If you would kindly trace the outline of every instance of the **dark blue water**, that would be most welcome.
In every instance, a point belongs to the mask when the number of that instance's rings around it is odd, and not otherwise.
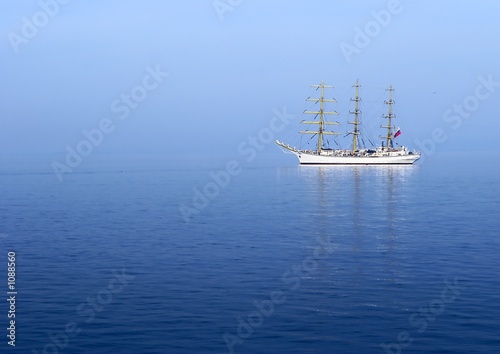
[[[223,170],[230,158],[221,159],[92,156],[60,183],[50,170],[50,160],[42,157],[34,161],[6,160],[0,169],[0,231],[3,296],[7,297],[6,264],[8,251],[16,251],[16,352],[26,353],[144,353],[252,353],[500,353],[500,240],[499,236],[500,218],[500,157],[489,154],[446,154],[433,154],[418,166],[376,167],[299,167],[290,155],[261,156],[247,165],[223,187],[193,207],[193,198],[212,180],[209,173]],[[7,328],[7,303],[0,305],[1,328]],[[188,222],[182,217],[180,206],[194,208]],[[9,352],[7,330],[3,330],[1,352]]]

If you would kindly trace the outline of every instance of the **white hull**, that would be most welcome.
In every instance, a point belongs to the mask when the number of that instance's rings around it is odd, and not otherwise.
[[[404,148],[399,149],[399,150],[387,151],[379,149],[377,152],[369,154],[368,153],[363,156],[353,156],[351,155],[339,156],[339,151],[334,151],[330,152],[326,151],[319,155],[316,153],[309,151],[298,150],[278,141],[275,141],[278,145],[294,154],[302,165],[411,165],[420,158],[420,154],[409,152]]]
[[[412,164],[421,157],[418,155],[392,156],[370,156],[366,157],[354,156],[324,156],[305,153],[293,152],[297,157],[300,163],[301,164],[320,165],[378,165],[401,164]]]

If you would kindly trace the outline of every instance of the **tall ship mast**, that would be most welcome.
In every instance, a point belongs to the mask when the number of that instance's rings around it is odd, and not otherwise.
[[[359,103],[361,100],[359,96],[359,89],[360,87],[358,79],[353,87],[355,87],[356,91],[355,92],[355,98],[350,100],[355,102],[355,110],[350,112],[350,113],[354,115],[354,121],[352,122],[348,122],[349,124],[353,124],[354,128],[353,132],[349,132],[349,134],[353,135],[353,148],[352,150],[353,154],[356,153],[358,145],[358,136],[360,135],[359,126],[361,124],[359,120],[359,114],[360,116],[361,112],[359,109]]]
[[[420,153],[416,151],[411,151],[405,146],[394,148],[393,141],[402,133],[393,126],[393,120],[396,116],[393,112],[393,90],[392,84],[387,90],[389,94],[389,99],[383,102],[388,106],[388,114],[383,116],[386,120],[386,124],[380,127],[386,129],[386,134],[379,137],[384,139],[380,147],[372,148],[360,148],[361,122],[360,117],[362,113],[360,109],[361,98],[359,92],[360,85],[357,79],[355,86],[355,97],[350,99],[354,104],[354,111],[348,112],[353,115],[353,120],[347,123],[352,125],[353,129],[346,134],[352,136],[352,149],[332,149],[324,147],[324,136],[337,136],[341,134],[327,129],[333,125],[341,125],[336,121],[330,122],[324,118],[329,115],[339,115],[336,111],[325,111],[325,103],[336,103],[336,99],[325,98],[325,89],[331,89],[335,87],[326,85],[323,81],[319,84],[311,86],[320,91],[320,98],[308,98],[307,101],[319,103],[319,110],[315,111],[307,110],[303,113],[315,116],[313,120],[302,120],[301,124],[313,125],[317,127],[313,130],[300,130],[300,134],[311,134],[317,138],[316,150],[307,150],[295,148],[276,139],[276,144],[286,151],[294,154],[301,164],[357,165],[367,165],[412,164],[420,158]]]
[[[334,111],[324,111],[324,102],[337,102],[333,99],[325,99],[324,96],[325,92],[325,88],[335,88],[332,86],[325,86],[323,81],[320,85],[312,85],[310,86],[321,90],[321,98],[307,98],[307,101],[312,101],[319,104],[319,111],[304,111],[305,114],[311,114],[319,117],[319,121],[309,121],[303,120],[300,124],[309,124],[318,125],[318,130],[312,131],[306,130],[302,130],[298,133],[305,134],[310,134],[317,135],[317,154],[321,155],[323,151],[322,144],[323,146],[323,135],[341,135],[337,132],[326,131],[326,125],[340,125],[340,122],[329,122],[324,119],[324,115],[338,115],[338,113]]]
[[[385,136],[380,136],[380,138],[386,139],[386,146],[389,151],[392,147],[392,141],[393,137],[392,132],[392,119],[395,118],[395,114],[393,112],[393,104],[394,106],[393,93],[394,90],[391,84],[390,88],[386,90],[389,91],[389,99],[388,101],[384,101],[384,104],[388,105],[388,114],[383,117],[387,119],[387,125],[385,126],[381,126],[381,128],[386,128],[387,130],[387,135]]]

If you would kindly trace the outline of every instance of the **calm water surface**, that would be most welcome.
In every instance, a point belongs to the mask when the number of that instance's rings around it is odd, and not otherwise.
[[[16,352],[101,353],[227,353],[231,347],[236,353],[500,353],[500,241],[499,237],[500,185],[500,157],[485,154],[435,154],[416,166],[372,167],[297,166],[292,157],[279,155],[243,166],[241,172],[186,223],[178,208],[192,205],[195,188],[202,190],[211,179],[209,172],[222,170],[228,160],[181,160],[150,157],[93,157],[59,183],[50,170],[50,160],[40,159],[30,162],[7,160],[0,169],[0,226],[4,285],[0,287],[6,295],[6,253],[13,249],[17,256]],[[2,328],[7,328],[7,302],[0,306]],[[10,350],[4,329],[1,352]]]

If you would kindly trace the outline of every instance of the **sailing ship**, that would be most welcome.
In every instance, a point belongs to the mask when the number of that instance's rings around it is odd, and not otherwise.
[[[310,98],[306,99],[319,104],[319,111],[304,111],[305,114],[315,115],[315,119],[310,121],[304,120],[300,123],[310,125],[317,125],[317,130],[300,130],[300,134],[310,134],[317,137],[317,150],[305,150],[293,147],[278,140],[274,142],[286,151],[290,152],[297,156],[300,164],[354,165],[373,165],[412,164],[420,158],[420,153],[416,151],[410,151],[406,146],[394,147],[393,140],[401,134],[400,130],[393,125],[393,120],[396,116],[393,112],[393,107],[395,103],[393,99],[393,89],[392,84],[388,90],[390,99],[384,102],[388,107],[388,113],[383,116],[387,120],[387,124],[380,127],[386,129],[386,135],[379,137],[384,139],[379,147],[373,148],[360,147],[359,141],[361,132],[360,127],[361,123],[360,118],[361,113],[359,106],[361,99],[359,95],[359,81],[355,85],[355,98],[350,100],[356,105],[354,111],[348,112],[354,115],[353,121],[348,123],[353,125],[353,130],[346,135],[352,135],[352,149],[333,149],[323,147],[324,136],[337,136],[341,133],[327,130],[329,126],[341,124],[339,122],[326,120],[326,115],[338,115],[336,111],[328,111],[324,110],[325,103],[336,103],[335,99],[325,98],[325,89],[333,88],[333,86],[326,86],[322,80],[321,84],[312,86],[321,92],[320,98]]]

